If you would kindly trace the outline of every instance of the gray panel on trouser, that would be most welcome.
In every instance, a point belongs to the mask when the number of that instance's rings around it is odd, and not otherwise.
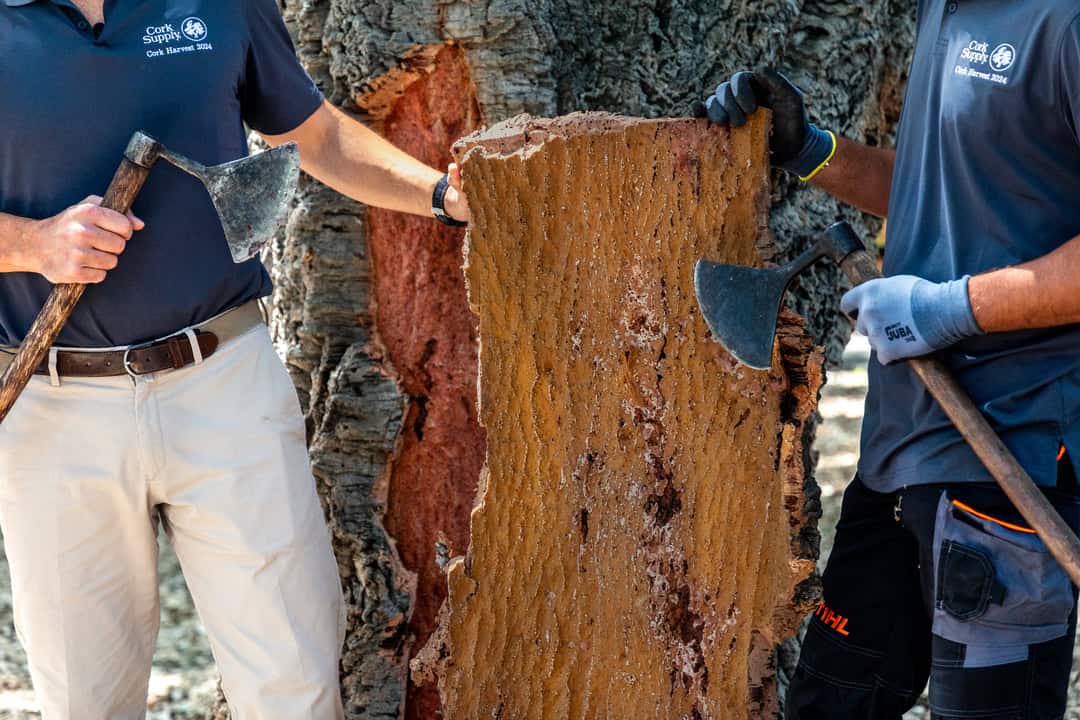
[[[1029,657],[1029,651],[1030,645],[993,645],[967,644],[965,652],[963,667],[969,669],[991,667],[1027,661]]]
[[[958,509],[965,519],[955,517],[951,499],[943,492],[937,509],[933,554],[936,564],[932,631],[935,635],[967,646],[964,667],[986,667],[1027,660],[1029,645],[1053,640],[1066,635],[1073,605],[1071,584],[1067,575],[1036,535],[1011,530]],[[988,568],[985,577],[979,578],[977,569],[981,564]],[[959,596],[973,601],[969,606],[954,599]]]

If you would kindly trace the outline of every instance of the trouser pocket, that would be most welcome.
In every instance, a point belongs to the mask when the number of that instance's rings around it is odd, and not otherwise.
[[[938,503],[933,544],[934,568],[934,602],[932,628],[935,635],[966,647],[961,657],[935,658],[935,663],[953,663],[968,668],[989,667],[1028,660],[1030,645],[1051,641],[1066,635],[1073,606],[1073,594],[1070,580],[1039,537],[1029,528],[1002,520],[952,498],[944,491]]]

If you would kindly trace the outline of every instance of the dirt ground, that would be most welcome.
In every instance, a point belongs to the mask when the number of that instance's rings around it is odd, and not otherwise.
[[[161,630],[154,660],[148,711],[148,720],[192,720],[204,717],[215,691],[216,677],[206,636],[193,607],[176,560],[167,543],[163,541],[159,569],[161,580]],[[822,490],[824,516],[821,521],[823,558],[827,558],[833,539],[833,528],[839,513],[842,494],[854,473],[866,386],[866,366],[868,347],[864,339],[856,338],[848,347],[841,367],[831,371],[820,405],[823,421],[819,429],[816,447],[820,455],[817,478]],[[16,639],[12,623],[11,592],[6,559],[0,551],[0,720],[29,720],[39,718],[25,664],[25,656]],[[1078,651],[1072,676],[1071,699],[1067,720],[1080,720],[1080,655]],[[924,704],[909,712],[904,720],[929,720],[929,713]]]

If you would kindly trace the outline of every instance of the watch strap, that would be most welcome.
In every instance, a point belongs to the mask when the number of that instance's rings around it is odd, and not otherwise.
[[[450,216],[446,211],[445,206],[445,197],[447,192],[450,187],[448,175],[444,175],[438,182],[435,187],[432,198],[432,214],[439,222],[452,227],[465,227],[468,223],[459,221]]]

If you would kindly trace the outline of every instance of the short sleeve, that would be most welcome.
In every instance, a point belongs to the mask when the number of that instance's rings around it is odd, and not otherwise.
[[[1062,92],[1062,110],[1065,115],[1065,121],[1073,131],[1078,143],[1080,143],[1080,16],[1077,16],[1067,27],[1062,41],[1059,60],[1060,64],[1059,75]]]
[[[258,132],[273,135],[283,134],[295,129],[311,116],[322,104],[323,96],[298,59],[291,39],[275,0],[241,0],[247,8],[249,43],[244,73],[239,90],[242,116],[245,123]]]

